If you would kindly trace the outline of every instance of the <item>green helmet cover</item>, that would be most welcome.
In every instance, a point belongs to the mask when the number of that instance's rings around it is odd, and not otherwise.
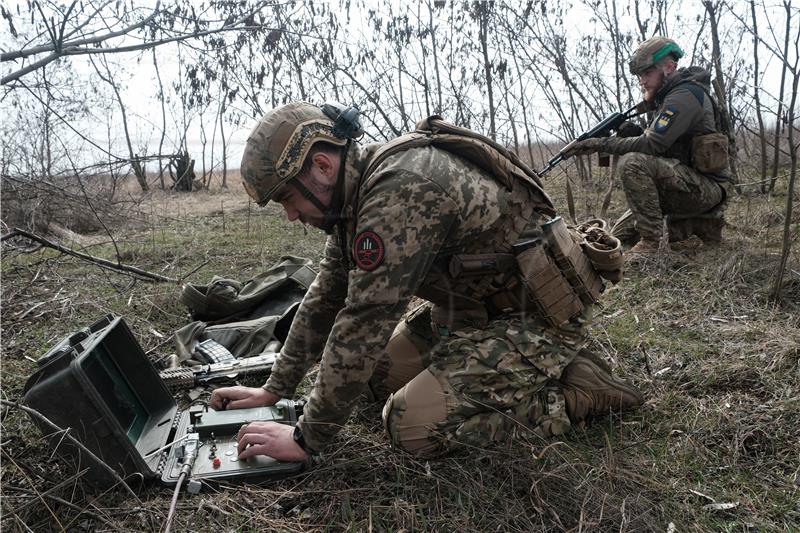
[[[641,43],[629,61],[629,67],[632,74],[638,75],[648,68],[656,64],[671,54],[678,60],[685,55],[684,51],[680,48],[676,42],[666,37],[656,36]]]

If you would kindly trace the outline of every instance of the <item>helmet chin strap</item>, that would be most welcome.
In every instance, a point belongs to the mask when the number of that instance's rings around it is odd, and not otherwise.
[[[293,178],[290,182],[301,194],[304,198],[311,202],[323,215],[323,220],[320,227],[327,234],[331,234],[335,226],[341,219],[341,215],[343,199],[344,181],[344,172],[346,159],[350,146],[349,139],[345,146],[341,156],[337,179],[334,187],[330,205],[325,206],[317,196],[311,191],[297,178]]]

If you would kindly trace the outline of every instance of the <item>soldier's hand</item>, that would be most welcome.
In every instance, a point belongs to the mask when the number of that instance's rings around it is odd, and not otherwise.
[[[212,393],[209,403],[210,407],[215,410],[236,409],[267,406],[273,405],[280,400],[279,396],[271,392],[259,387],[253,387],[235,386],[233,387],[225,387],[217,389]]]
[[[563,153],[564,160],[565,159],[575,156],[586,155],[600,151],[602,151],[603,147],[604,139],[600,138],[591,138],[576,142]]]
[[[294,426],[267,421],[257,421],[243,425],[237,434],[238,452],[239,461],[257,455],[266,455],[280,461],[292,461],[297,462],[306,460],[308,456],[304,450],[294,441],[293,434]]]
[[[626,121],[621,124],[617,130],[617,137],[624,138],[635,137],[643,135],[644,131],[640,126],[630,121]]]

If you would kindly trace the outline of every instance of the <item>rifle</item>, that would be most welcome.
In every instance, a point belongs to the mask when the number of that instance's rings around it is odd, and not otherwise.
[[[245,376],[261,375],[266,376],[270,373],[272,367],[279,353],[268,352],[257,356],[225,362],[207,364],[181,368],[163,370],[159,374],[161,378],[168,387],[172,389],[190,388],[195,386],[211,383],[237,380]]]
[[[625,112],[621,113],[617,112],[610,115],[601,122],[589,130],[585,132],[562,148],[554,157],[549,160],[544,168],[537,173],[542,176],[548,172],[564,159],[564,153],[570,149],[575,143],[591,138],[609,136],[612,130],[617,130],[623,122],[641,113],[639,110],[640,104],[637,104]]]

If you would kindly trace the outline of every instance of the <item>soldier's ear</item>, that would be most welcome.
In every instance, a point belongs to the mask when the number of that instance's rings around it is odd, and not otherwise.
[[[664,59],[662,65],[662,70],[666,76],[667,75],[671,74],[676,71],[678,65],[676,61],[671,55]]]
[[[319,170],[317,177],[322,180],[325,185],[333,185],[338,177],[338,165],[340,161],[332,156],[332,155],[325,152],[316,152],[312,158],[312,162]]]

